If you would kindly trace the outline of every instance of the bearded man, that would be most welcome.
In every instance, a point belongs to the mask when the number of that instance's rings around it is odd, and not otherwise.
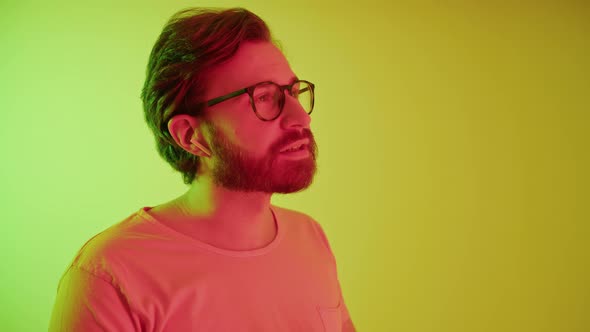
[[[317,146],[310,128],[315,94],[315,84],[296,76],[264,21],[250,11],[240,8],[217,10],[192,8],[175,14],[165,26],[150,55],[142,97],[146,122],[154,133],[158,152],[182,177],[189,189],[179,197],[154,207],[144,207],[90,239],[80,250],[61,278],[50,324],[50,331],[355,331],[343,297],[337,274],[336,261],[326,236],[319,223],[306,214],[270,204],[272,194],[298,192],[310,186],[316,171]]]

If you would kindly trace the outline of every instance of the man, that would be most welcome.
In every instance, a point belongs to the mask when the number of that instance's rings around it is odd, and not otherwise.
[[[265,24],[258,16],[244,9],[214,10],[191,9],[176,13],[166,25],[151,54],[142,96],[147,123],[155,134],[158,150],[162,157],[181,173],[189,190],[178,198],[154,207],[145,207],[92,238],[84,245],[62,277],[51,319],[51,331],[354,331],[337,276],[336,261],[320,224],[305,214],[269,204],[272,194],[297,192],[311,185],[316,168],[317,147],[310,129],[310,116],[314,103],[314,84],[296,77]]]

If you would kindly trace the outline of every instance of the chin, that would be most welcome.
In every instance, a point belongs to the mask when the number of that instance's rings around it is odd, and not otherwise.
[[[286,194],[300,192],[310,187],[313,182],[313,177],[309,177],[309,178],[304,180],[304,181],[284,183],[276,185],[273,186],[272,191],[273,193]]]

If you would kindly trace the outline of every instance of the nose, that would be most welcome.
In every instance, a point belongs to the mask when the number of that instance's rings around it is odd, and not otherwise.
[[[284,106],[283,111],[280,118],[281,120],[281,126],[287,129],[288,128],[299,127],[307,129],[311,128],[310,127],[311,117],[306,111],[297,98],[293,97],[287,93],[285,95],[285,102]]]

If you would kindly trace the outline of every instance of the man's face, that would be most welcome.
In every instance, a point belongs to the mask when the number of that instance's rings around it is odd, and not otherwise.
[[[291,193],[305,189],[312,183],[316,168],[317,146],[310,128],[310,117],[299,103],[293,98],[287,95],[283,111],[279,117],[272,121],[263,121],[256,117],[251,107],[248,95],[244,94],[213,106],[206,112],[204,126],[209,137],[209,144],[213,154],[210,163],[211,175],[214,183],[229,189],[239,191],[253,191],[269,193]],[[295,75],[280,50],[270,43],[248,43],[243,44],[234,57],[211,73],[211,84],[208,90],[208,100],[262,81],[273,81],[281,85],[290,83]],[[286,145],[301,139],[308,139],[309,155],[298,157],[280,152]]]

